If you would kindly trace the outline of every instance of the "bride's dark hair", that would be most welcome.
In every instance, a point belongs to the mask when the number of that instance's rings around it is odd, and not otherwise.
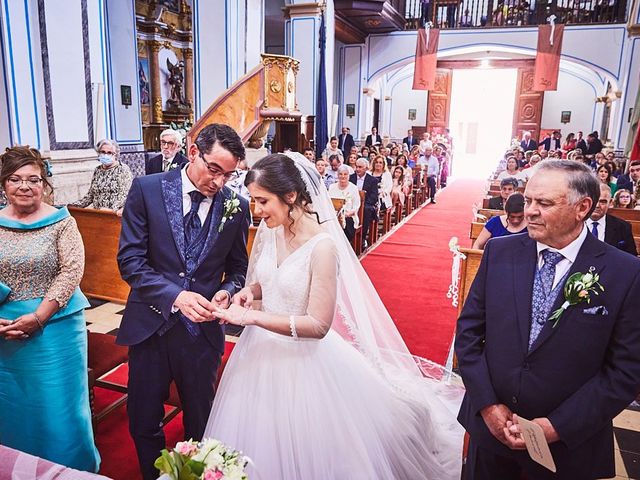
[[[247,187],[254,182],[262,188],[275,195],[284,203],[288,206],[288,216],[291,222],[288,229],[293,233],[292,228],[294,220],[291,214],[296,208],[300,208],[306,213],[314,215],[318,218],[317,214],[311,208],[311,198],[307,190],[303,179],[299,170],[292,159],[283,154],[271,154],[257,161],[247,173],[244,183]],[[295,200],[291,202],[287,199],[286,195],[293,192],[297,194]]]

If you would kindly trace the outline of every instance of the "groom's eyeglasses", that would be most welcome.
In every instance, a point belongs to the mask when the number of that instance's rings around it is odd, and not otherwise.
[[[209,174],[215,178],[223,177],[225,182],[229,181],[234,180],[239,177],[238,171],[225,172],[215,165],[213,165],[206,161],[201,152],[199,152],[199,156],[205,164]]]

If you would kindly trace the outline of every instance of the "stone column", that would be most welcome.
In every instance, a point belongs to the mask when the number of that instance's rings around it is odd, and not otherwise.
[[[182,51],[184,60],[185,70],[185,78],[184,80],[186,101],[190,107],[193,112],[194,104],[194,85],[193,52],[191,49],[183,49]]]
[[[162,100],[160,84],[160,71],[158,57],[159,52],[163,45],[161,42],[155,41],[149,41],[150,53],[149,60],[150,78],[151,114],[152,124],[159,124],[163,123],[163,119]]]

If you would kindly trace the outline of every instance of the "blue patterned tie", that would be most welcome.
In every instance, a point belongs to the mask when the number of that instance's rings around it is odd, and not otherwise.
[[[536,275],[534,280],[532,300],[532,316],[531,327],[528,346],[530,350],[545,324],[549,315],[552,305],[555,299],[547,299],[552,290],[555,273],[555,267],[564,257],[558,252],[543,249],[542,254],[544,263]]]
[[[188,193],[191,199],[191,207],[189,212],[184,218],[184,225],[185,237],[187,248],[195,241],[202,228],[202,223],[198,215],[198,211],[201,203],[205,197],[204,195],[197,191],[193,191]]]
[[[593,222],[592,225],[592,231],[591,231],[593,235],[597,238],[598,238],[599,231],[598,233],[598,227],[599,223],[597,222]]]

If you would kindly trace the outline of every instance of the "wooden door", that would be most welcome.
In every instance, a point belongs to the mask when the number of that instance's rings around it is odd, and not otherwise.
[[[523,131],[530,131],[533,139],[539,141],[541,119],[544,96],[544,92],[534,91],[533,88],[534,68],[530,67],[519,67],[518,73],[512,135],[515,138],[521,139]]]
[[[434,89],[428,92],[428,101],[426,126],[428,132],[440,132],[445,128],[449,128],[449,121],[451,94],[452,76],[452,69],[437,68],[436,77],[434,85]]]

